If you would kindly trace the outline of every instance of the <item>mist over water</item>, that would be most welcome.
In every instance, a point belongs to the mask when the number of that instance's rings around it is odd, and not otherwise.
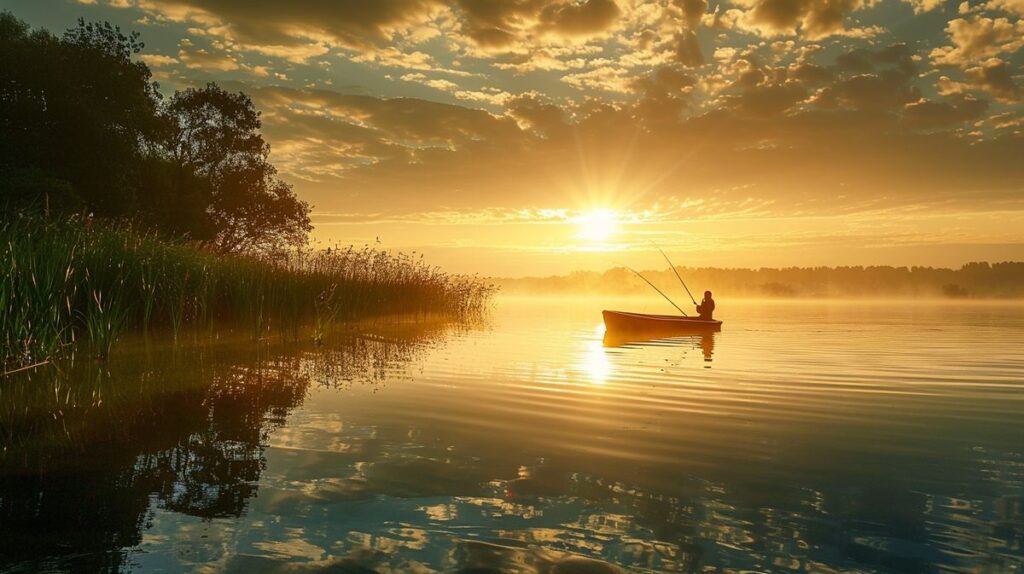
[[[292,344],[130,348],[106,364],[85,362],[0,382],[0,570],[216,572],[416,571],[591,572],[632,571],[1005,572],[1024,568],[1024,306],[1003,304],[718,301],[722,332],[654,341],[606,341],[601,324],[602,307],[663,313],[657,302],[500,298],[488,323],[474,326],[384,327],[336,338],[323,348]]]

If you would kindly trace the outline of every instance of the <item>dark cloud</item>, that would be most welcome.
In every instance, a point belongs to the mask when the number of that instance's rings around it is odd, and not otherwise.
[[[921,129],[943,128],[980,118],[988,108],[988,102],[967,96],[958,96],[939,101],[927,100],[922,100],[905,105],[903,120],[910,127]]]
[[[482,110],[412,98],[393,98],[389,99],[358,95],[344,95],[322,90],[300,90],[277,87],[257,88],[257,98],[273,98],[295,109],[303,107],[377,131],[384,138],[400,145],[450,148],[475,142],[502,141],[507,143],[519,135],[519,129],[511,118],[496,116]]]
[[[839,108],[863,110],[893,110],[920,99],[921,93],[918,88],[910,84],[905,76],[898,72],[886,71],[878,74],[860,74],[844,78],[821,90],[816,94],[813,100],[817,106],[825,108]]]
[[[462,20],[464,33],[479,45],[486,47],[503,47],[513,43],[517,39],[520,22],[524,17],[537,12],[542,8],[542,3],[536,0],[510,0],[503,2],[496,2],[492,0],[456,0],[455,4],[459,9],[459,13]]]
[[[601,32],[609,28],[616,21],[621,11],[614,0],[587,0],[581,3],[573,2],[561,2],[549,4],[540,12],[539,17],[542,29],[568,36],[586,36]]]
[[[236,41],[257,46],[276,46],[284,54],[288,48],[308,44],[319,36],[336,43],[355,48],[362,48],[384,45],[396,31],[422,24],[442,5],[440,0],[305,0],[285,4],[275,0],[147,0],[135,2],[142,8],[168,19],[201,22],[212,28],[219,24]]]
[[[1021,94],[1019,86],[1014,81],[1010,66],[1007,62],[993,58],[979,66],[967,69],[965,73],[974,85],[1007,103],[1015,103],[1021,101]]]
[[[791,77],[802,82],[806,85],[813,86],[828,83],[833,77],[833,73],[825,67],[819,65],[808,63],[802,63],[793,66],[789,71]]]
[[[811,100],[819,107],[830,109],[848,109],[878,111],[888,111],[900,109],[904,105],[918,101],[922,95],[921,91],[915,84],[916,67],[913,52],[906,44],[898,43],[878,49],[856,49],[845,52],[837,56],[833,68],[836,78],[832,83],[819,90]]]
[[[666,122],[673,124],[682,120],[684,111],[688,110],[692,103],[692,91],[697,82],[697,78],[684,70],[670,67],[663,67],[634,81],[631,88],[641,96],[636,104],[636,116],[647,125],[662,125]]]
[[[704,57],[696,33],[691,30],[684,30],[676,35],[674,43],[674,56],[676,61],[685,66],[690,67],[696,67],[704,64]]]
[[[526,39],[536,32],[565,37],[585,37],[603,32],[614,25],[621,13],[615,0],[588,0],[581,2],[566,0],[453,0],[456,16],[461,20],[463,33],[480,47],[498,49],[508,47]]]
[[[798,34],[809,39],[817,39],[841,32],[845,29],[845,19],[847,15],[870,4],[866,0],[752,0],[741,3],[749,8],[741,21],[766,35],[787,34]]]
[[[696,29],[702,18],[707,12],[709,5],[707,0],[672,0],[682,10],[685,22],[690,29]]]
[[[513,98],[506,104],[509,114],[527,128],[544,137],[553,137],[563,134],[568,125],[566,110],[535,94],[524,94]]]
[[[835,69],[842,73],[865,73],[874,71],[878,67],[892,67],[908,77],[916,73],[917,67],[914,61],[914,52],[906,43],[895,43],[880,49],[857,48],[840,54],[836,59]]]
[[[781,83],[763,83],[746,90],[736,95],[725,96],[723,100],[724,106],[732,110],[740,117],[755,119],[761,119],[776,116],[784,113],[806,98],[808,93],[804,85],[798,82],[783,82]]]

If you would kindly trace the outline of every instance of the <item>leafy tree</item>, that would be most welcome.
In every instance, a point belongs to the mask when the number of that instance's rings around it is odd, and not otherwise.
[[[26,25],[7,13],[0,15],[0,163],[7,193],[33,196],[54,190],[58,202],[70,194],[98,215],[119,217],[134,212],[138,192],[133,185],[147,143],[155,140],[163,121],[158,112],[160,97],[146,65],[131,58],[144,47],[135,34],[126,36],[109,24],[88,24],[81,20],[61,40],[44,31],[31,32]]]
[[[80,23],[59,38],[43,30],[34,31],[9,13],[0,13],[0,205],[38,205],[54,210],[85,211],[106,217],[135,219],[167,234],[208,241],[221,252],[272,251],[303,243],[310,229],[309,206],[298,200],[268,160],[269,147],[261,136],[259,113],[246,95],[229,93],[214,85],[179,92],[164,102],[146,64],[132,58],[144,48],[136,33],[127,35],[108,23]]]
[[[308,215],[309,206],[295,197],[289,185],[279,179],[275,167],[268,162],[269,148],[259,131],[261,126],[260,115],[247,94],[227,92],[215,84],[209,84],[204,88],[176,92],[164,110],[173,127],[166,147],[180,177],[190,174],[203,178],[210,183],[208,214],[215,232],[214,245],[221,252],[237,252],[251,250],[272,251],[302,243],[311,227]]]

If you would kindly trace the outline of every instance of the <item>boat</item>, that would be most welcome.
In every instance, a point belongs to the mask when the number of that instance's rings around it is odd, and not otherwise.
[[[602,313],[607,332],[658,333],[670,334],[677,333],[712,332],[721,330],[722,320],[708,320],[697,317],[690,317],[671,315],[663,315],[645,314],[608,310],[604,310]]]

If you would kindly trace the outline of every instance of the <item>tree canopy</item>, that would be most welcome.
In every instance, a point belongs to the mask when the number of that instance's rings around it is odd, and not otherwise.
[[[132,58],[145,47],[136,33],[126,35],[108,23],[80,23],[59,38],[44,30],[33,30],[9,13],[0,13],[0,204],[8,206],[36,205],[52,210],[90,213],[101,217],[131,219],[166,234],[207,242],[220,252],[272,251],[304,243],[310,229],[309,206],[296,198],[290,186],[279,178],[268,158],[270,149],[261,134],[260,114],[246,94],[227,92],[215,84],[180,91],[164,99],[146,64]]]

